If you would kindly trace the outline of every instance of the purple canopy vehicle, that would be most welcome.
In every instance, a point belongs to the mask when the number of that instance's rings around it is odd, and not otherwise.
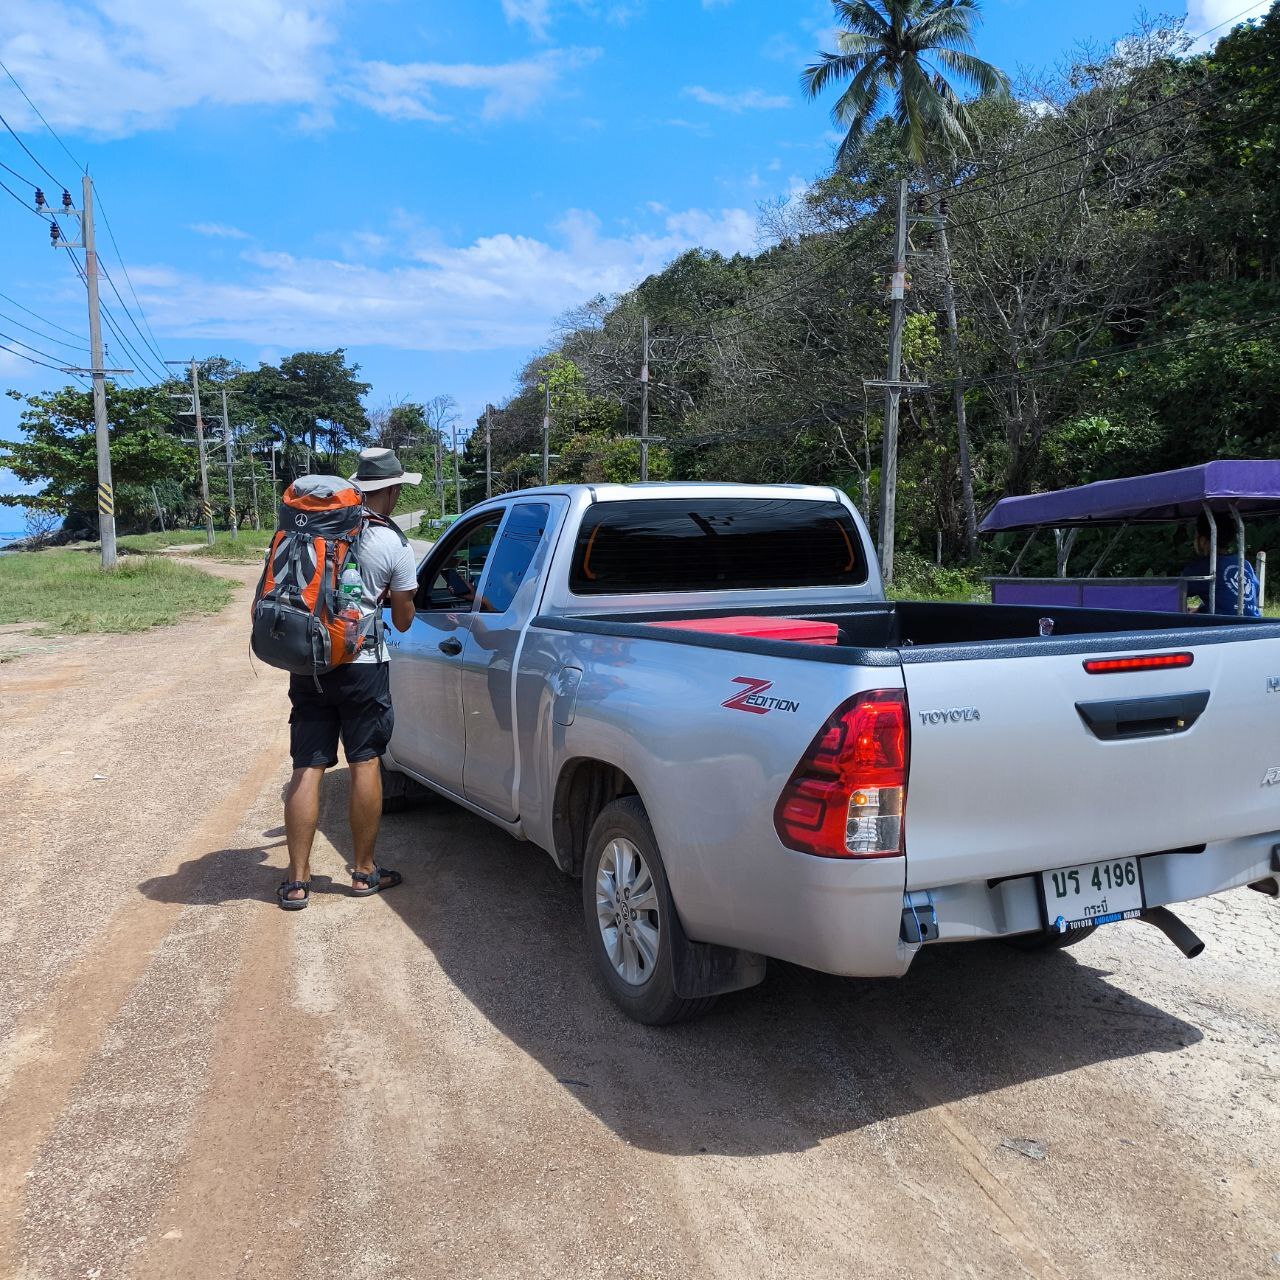
[[[1204,595],[1209,613],[1215,612],[1218,557],[1217,516],[1231,516],[1237,532],[1236,553],[1243,576],[1246,553],[1245,516],[1280,516],[1280,460],[1217,461],[1188,468],[1090,484],[1047,493],[1006,498],[997,503],[981,524],[982,533],[1031,532],[1008,576],[990,578],[993,602],[1005,604],[1065,605],[1185,612],[1188,593]],[[1097,576],[1128,525],[1180,522],[1203,514],[1208,518],[1210,530],[1210,572],[1207,578],[1101,578]],[[1116,531],[1084,578],[1067,578],[1066,565],[1078,531],[1094,527],[1115,527]],[[1018,571],[1022,558],[1038,534],[1052,528],[1057,542],[1057,578],[1023,578]],[[1244,613],[1244,592],[1238,592],[1237,610]]]

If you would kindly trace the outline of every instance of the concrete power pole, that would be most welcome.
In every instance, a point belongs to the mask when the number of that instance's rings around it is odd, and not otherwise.
[[[52,246],[85,250],[85,280],[87,289],[91,363],[90,369],[68,368],[64,372],[91,375],[92,383],[98,491],[97,489],[102,568],[113,569],[117,562],[114,499],[105,393],[105,380],[108,373],[128,373],[132,370],[106,368],[102,338],[98,279],[99,273],[93,217],[92,179],[86,173],[82,180],[82,208],[78,212],[81,233],[78,241],[71,241],[62,236],[55,216],[51,217],[50,230]],[[61,215],[77,216],[70,195],[64,191]]]
[[[549,482],[549,443],[551,419],[551,394],[550,375],[548,370],[545,382],[544,412],[542,426],[541,484],[545,487]]]
[[[234,463],[233,444],[227,404],[227,393],[224,387],[221,392],[224,446],[227,476],[230,534],[232,539],[238,538],[238,524],[234,483]]]
[[[189,361],[165,361],[166,365],[180,365],[189,364],[191,384],[191,411],[195,421],[201,491],[202,518],[205,524],[207,545],[212,546],[215,540],[209,492],[206,451],[198,381],[198,364],[193,356]]]
[[[451,424],[453,461],[455,476],[455,501],[458,515],[462,514],[462,508],[460,490],[460,472],[457,435],[457,425],[456,420]]]
[[[486,492],[486,498],[492,497],[492,455],[491,416],[491,406],[486,404],[485,422]]]
[[[882,471],[880,505],[880,555],[882,572],[886,585],[893,582],[898,428],[901,393],[902,340],[905,320],[908,183],[905,179],[899,184],[895,253],[891,291],[891,330],[885,392],[885,417],[882,447]]]
[[[443,453],[443,423],[433,428],[435,441],[434,458],[434,477],[439,517],[442,521],[445,513],[444,496]]]
[[[649,364],[650,351],[649,332],[649,320],[647,314],[643,319],[643,350],[640,376],[642,396],[641,407],[640,452],[640,479],[642,483],[648,481],[649,415],[649,391],[650,387]]]

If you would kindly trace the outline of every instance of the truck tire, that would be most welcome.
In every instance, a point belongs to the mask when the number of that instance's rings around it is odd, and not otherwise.
[[[388,768],[380,758],[379,762],[382,787],[382,814],[393,814],[403,812],[419,806],[435,794],[403,773]]]
[[[685,999],[676,994],[673,975],[673,946],[678,945],[670,924],[674,917],[674,906],[656,840],[641,798],[628,795],[610,803],[599,815],[589,836],[583,871],[583,907],[589,946],[607,990],[617,1005],[632,1018],[647,1025],[664,1025],[696,1017],[714,1005],[716,996]]]
[[[1075,945],[1093,934],[1095,930],[1091,927],[1069,929],[1062,933],[1052,930],[1044,930],[1034,933],[1019,935],[1003,939],[1006,945],[1023,952],[1047,952],[1065,949]]]

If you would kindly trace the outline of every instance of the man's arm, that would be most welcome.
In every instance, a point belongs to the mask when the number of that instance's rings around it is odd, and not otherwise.
[[[414,602],[417,589],[416,567],[411,549],[406,545],[401,545],[394,563],[387,594],[392,623],[399,632],[407,632],[411,627],[415,612]]]

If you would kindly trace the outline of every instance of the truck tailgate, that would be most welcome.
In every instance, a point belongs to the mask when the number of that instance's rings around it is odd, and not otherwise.
[[[957,659],[904,650],[902,654],[911,725],[909,778],[905,830],[909,889],[1033,872],[1117,856],[1152,853],[1277,830],[1280,821],[1280,641],[1263,635],[1249,639],[1189,645],[1173,652],[1192,654],[1191,666],[1089,674],[1085,662],[1133,656],[1134,650]]]

